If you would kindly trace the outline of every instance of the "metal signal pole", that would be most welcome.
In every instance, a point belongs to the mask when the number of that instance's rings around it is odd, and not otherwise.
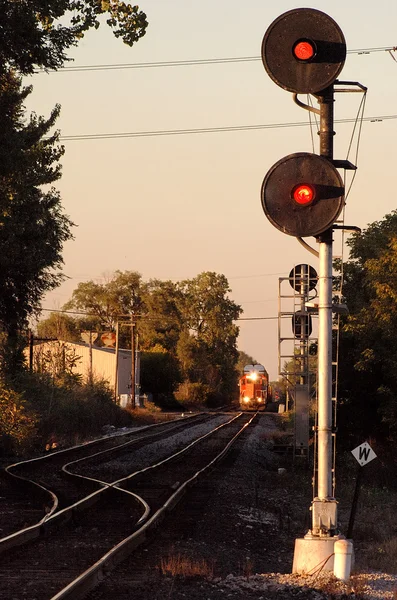
[[[331,228],[318,236],[319,246],[319,308],[318,361],[318,427],[317,431],[318,441],[318,463],[317,496],[314,500],[312,515],[313,524],[312,533],[316,535],[334,535],[337,529],[337,504],[332,495],[332,251],[333,233]],[[332,85],[317,96],[320,104],[320,154],[332,162],[333,156],[334,89]]]

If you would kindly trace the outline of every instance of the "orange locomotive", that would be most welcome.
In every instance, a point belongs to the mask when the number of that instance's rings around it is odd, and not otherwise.
[[[244,372],[239,381],[240,396],[239,397],[240,408],[244,410],[254,410],[265,409],[267,403],[270,399],[271,393],[268,375],[263,365],[257,364],[253,365],[246,365],[244,368]]]

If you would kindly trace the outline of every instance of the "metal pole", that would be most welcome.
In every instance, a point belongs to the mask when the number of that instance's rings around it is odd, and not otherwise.
[[[131,401],[133,406],[135,406],[135,328],[134,315],[132,312],[131,317]]]
[[[307,284],[308,278],[307,269],[307,265],[300,265],[300,307],[301,315],[300,319],[301,323],[300,348],[301,361],[300,370],[300,384],[303,385],[307,383],[307,344],[307,339],[306,324],[307,322],[304,313],[306,312],[306,308],[305,304],[307,299],[306,292],[307,294]]]
[[[117,402],[118,394],[118,373],[119,351],[119,323],[117,319],[116,324],[116,336],[115,357],[115,381],[114,394],[114,398],[115,402]]]
[[[337,529],[337,506],[336,501],[332,496],[332,236],[333,232],[330,228],[318,237],[319,245],[319,324],[318,347],[318,412],[317,445],[318,468],[317,483],[317,497],[313,502],[312,514],[314,535],[323,535],[330,536],[334,535]],[[320,106],[320,154],[329,160],[333,160],[333,148],[334,90],[332,85],[317,96]]]
[[[318,372],[318,497],[323,500],[332,497],[332,372],[332,231],[328,231],[329,241],[321,240],[319,252],[319,319]]]
[[[142,407],[141,403],[140,394],[140,362],[139,339],[139,335],[137,332],[136,336],[135,349],[135,380],[136,394],[135,394],[138,400],[138,404],[141,408]]]
[[[358,469],[354,494],[351,511],[349,521],[347,533],[347,537],[348,539],[352,537],[354,524],[358,501],[360,489],[361,489],[361,485],[362,469],[364,467],[359,466]]]
[[[89,333],[89,385],[93,386],[93,359],[92,340],[92,330],[90,330]]]
[[[33,371],[33,352],[34,336],[32,331],[30,329],[28,334],[29,338],[29,370],[32,371]]]

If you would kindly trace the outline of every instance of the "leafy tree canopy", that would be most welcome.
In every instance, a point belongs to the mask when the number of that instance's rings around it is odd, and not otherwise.
[[[343,291],[350,313],[343,321],[340,361],[340,389],[341,413],[349,428],[358,431],[363,435],[397,435],[397,335],[397,213],[395,210],[381,221],[372,224],[360,234],[353,235],[349,243],[351,250],[350,260],[343,265],[344,283]]]
[[[168,364],[172,376],[164,379],[163,387],[166,392],[173,388],[179,380],[198,385],[214,398],[229,399],[235,392],[237,380],[236,364],[238,357],[236,345],[238,330],[235,321],[240,316],[241,308],[228,297],[230,290],[225,276],[210,272],[202,273],[193,279],[175,283],[168,281],[151,280],[147,283],[142,282],[141,275],[134,271],[117,271],[106,284],[92,281],[80,283],[74,291],[71,300],[63,307],[67,310],[73,309],[91,314],[98,327],[103,328],[103,324],[114,330],[117,319],[122,315],[135,315],[139,337],[139,347],[146,354],[141,367],[156,363],[156,369],[152,369],[153,377]],[[142,374],[146,391],[161,392],[161,378],[158,374],[153,382],[149,373]],[[40,331],[55,332],[59,323],[53,316],[52,322],[49,318],[41,324]],[[67,320],[62,320],[62,326],[67,325],[68,340],[77,332]]]
[[[139,10],[139,6],[119,0],[0,0],[0,72],[12,68],[25,75],[33,73],[35,67],[40,67],[47,70],[60,68],[67,59],[66,52],[70,47],[75,46],[87,30],[99,27],[102,14],[107,17],[106,22],[113,30],[114,35],[130,46],[144,35],[148,24],[145,13]]]
[[[105,283],[98,283],[93,281],[81,282],[73,292],[71,300],[64,305],[65,310],[69,310],[74,309],[89,313],[97,322],[100,327],[105,326],[111,330],[115,329],[116,321],[122,316],[127,317],[133,313],[138,314],[142,307],[141,290],[141,275],[134,271],[116,271],[114,275]]]
[[[43,293],[55,288],[63,279],[58,269],[63,265],[62,252],[64,243],[72,237],[71,230],[73,224],[63,212],[58,192],[52,187],[41,188],[50,185],[60,177],[59,159],[65,150],[58,144],[59,132],[47,136],[59,113],[59,107],[55,108],[48,119],[32,114],[28,120],[24,116],[23,102],[31,91],[30,87],[22,88],[20,79],[11,73],[0,75],[0,113],[1,117],[0,140],[0,321],[7,332],[12,333],[25,324],[27,317],[36,310]]]
[[[226,277],[212,272],[203,272],[194,279],[181,282],[178,287],[182,294],[181,305],[180,309],[184,324],[178,345],[178,355],[186,374],[191,381],[207,384],[211,395],[230,399],[231,395],[235,393],[237,378],[235,367],[238,357],[238,353],[236,345],[239,330],[235,323],[242,311],[241,307],[232,301],[228,296],[230,289]]]
[[[239,351],[238,354],[238,361],[236,366],[237,372],[238,370],[239,375],[243,374],[243,370],[246,365],[251,364],[251,365],[255,364],[259,364],[258,361],[248,354],[243,351]]]

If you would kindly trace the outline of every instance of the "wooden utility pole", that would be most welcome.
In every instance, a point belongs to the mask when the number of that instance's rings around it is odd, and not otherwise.
[[[117,319],[116,324],[116,335],[115,356],[115,377],[114,398],[115,402],[117,402],[118,394],[118,374],[119,352],[119,322]]]
[[[131,403],[135,408],[135,329],[134,312],[131,315]]]

